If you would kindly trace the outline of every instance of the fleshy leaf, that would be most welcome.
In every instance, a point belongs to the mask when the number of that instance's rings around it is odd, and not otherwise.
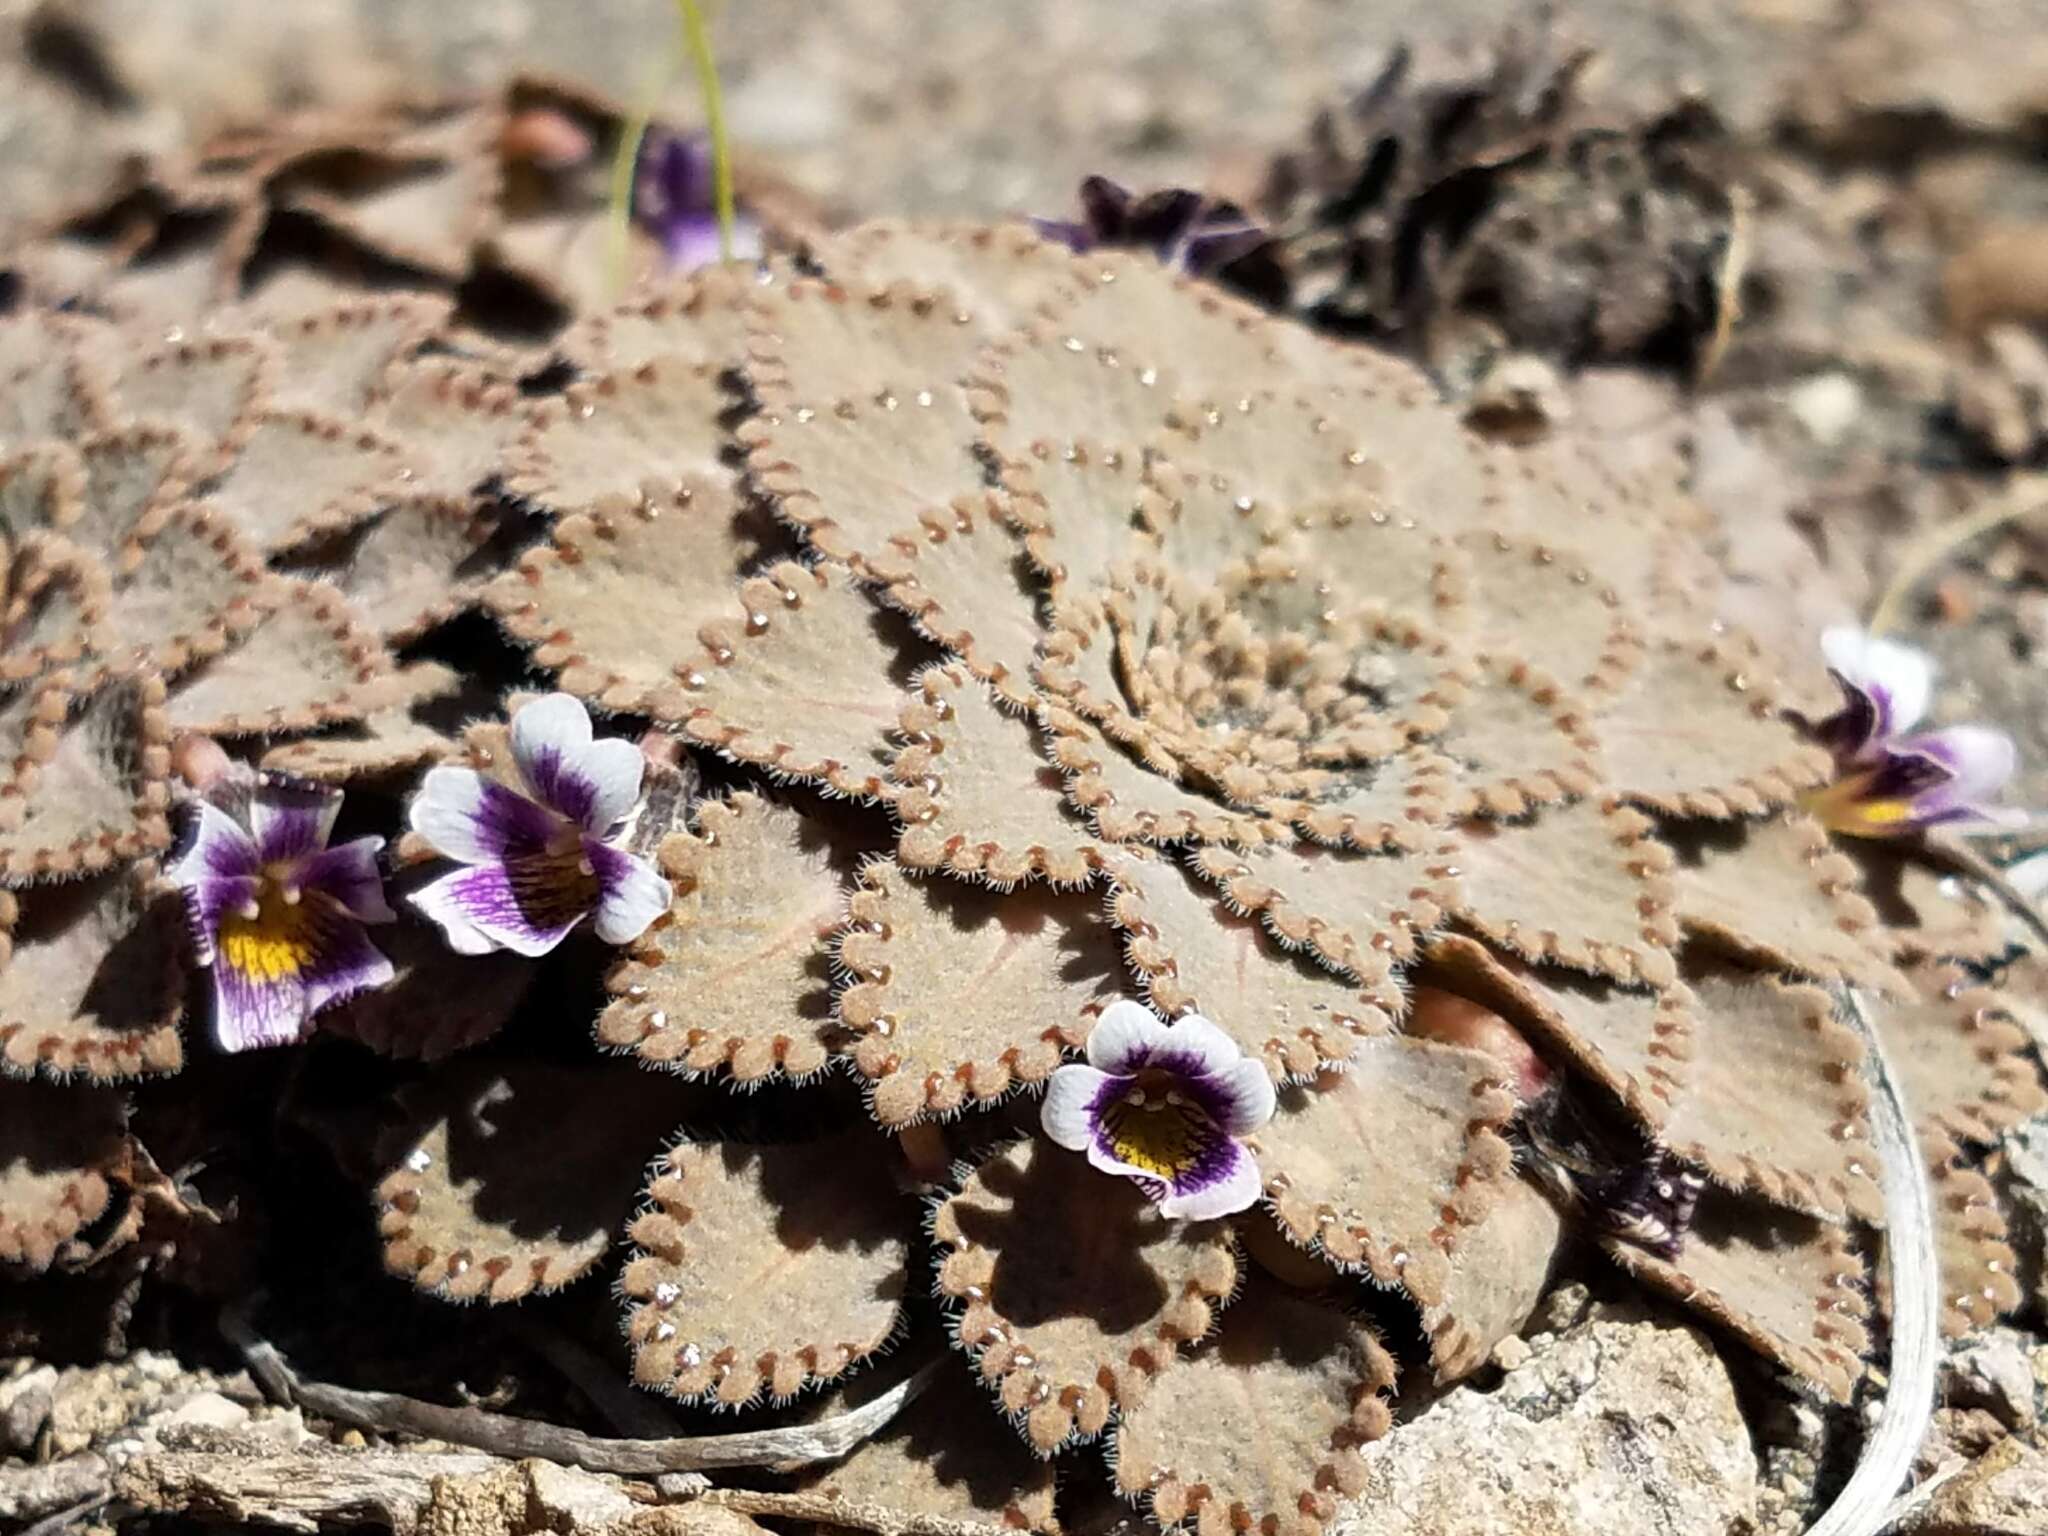
[[[367,625],[394,645],[403,644],[479,604],[494,566],[489,545],[496,529],[493,520],[461,505],[426,497],[405,497],[379,516],[349,543],[347,564],[331,578]]]
[[[829,565],[807,568],[785,561],[742,583],[735,623],[700,634],[705,650],[682,672],[680,699],[665,693],[649,701],[657,716],[678,721],[686,738],[779,775],[824,781],[840,793],[885,799],[884,768],[890,758],[885,733],[896,721],[902,696],[892,678],[898,660],[885,617],[869,603],[844,568]]]
[[[170,722],[177,730],[228,736],[271,734],[360,719],[388,705],[397,694],[390,657],[340,593],[323,583],[276,579],[264,601],[269,610],[236,648],[180,679],[166,707]]]
[[[351,422],[360,419],[385,392],[398,360],[410,356],[447,318],[449,302],[435,295],[407,294],[350,300],[274,324],[271,331],[282,349],[281,366],[275,389],[281,405]]]
[[[386,1268],[424,1290],[457,1300],[511,1301],[571,1284],[603,1260],[632,1206],[636,1170],[690,1108],[671,1081],[653,1079],[622,1065],[594,1069],[478,1062],[443,1069],[407,1108],[407,1124],[390,1137],[386,1174],[375,1190]],[[566,1122],[583,1128],[566,1142],[554,1134]]]
[[[1068,777],[1067,792],[1071,802],[1088,814],[1102,839],[1112,842],[1168,843],[1189,840],[1235,844],[1257,844],[1286,831],[1278,822],[1217,803],[1134,761],[1091,722],[1070,711],[1053,707],[1044,713],[1052,759]]]
[[[1102,865],[1105,849],[1065,801],[1062,775],[1041,750],[1039,729],[1033,722],[1004,715],[983,687],[956,667],[934,667],[920,675],[918,697],[905,705],[899,726],[906,743],[892,770],[900,789],[892,807],[903,826],[897,861],[913,870],[941,870],[1006,889],[1024,880],[1043,879],[1057,885],[1081,885]]]
[[[777,1072],[804,1079],[827,1065],[826,1033],[831,1021],[829,937],[845,919],[846,899],[821,829],[788,808],[746,792],[696,806],[697,832],[672,834],[660,845],[660,865],[678,889],[671,908],[606,976],[613,1001],[597,1019],[598,1041],[630,1050],[644,1062],[701,1074],[728,1067],[734,1082],[754,1084]]]
[[[463,677],[437,662],[418,662],[390,676],[391,702],[333,731],[272,747],[261,759],[265,768],[323,782],[338,783],[393,774],[452,752],[454,744],[441,726],[456,710]]]
[[[1367,1272],[1381,1284],[1403,1287],[1426,1307],[1441,1303],[1462,1232],[1485,1221],[1498,1183],[1512,1175],[1512,1152],[1499,1133],[1514,1112],[1515,1100],[1492,1059],[1475,1052],[1391,1034],[1363,1043],[1350,1068],[1283,1091],[1275,1118],[1251,1137],[1273,1210],[1294,1243],[1313,1249],[1342,1269]]]
[[[403,444],[412,456],[407,488],[413,495],[440,498],[466,506],[483,485],[506,472],[530,414],[517,389],[470,365],[441,359],[424,359],[392,371],[385,394],[368,418],[368,424]]]
[[[505,950],[477,956],[454,955],[436,929],[424,923],[405,923],[377,929],[374,942],[393,964],[394,977],[380,987],[360,993],[317,1015],[319,1031],[354,1041],[393,1061],[439,1062],[494,1036],[511,1018],[536,981],[534,962]]]
[[[203,505],[187,503],[146,515],[130,540],[111,559],[113,598],[107,627],[109,644],[125,659],[171,675],[223,651],[260,622],[265,574],[260,560],[231,523]]]
[[[1602,708],[1594,723],[1610,779],[1628,799],[1666,813],[1717,818],[1756,814],[1791,802],[1798,791],[1823,783],[1832,768],[1826,753],[1806,744],[1779,713],[1776,692],[1754,653],[1724,641],[1704,645],[1667,641],[1649,648],[1627,684]]]
[[[753,274],[741,267],[710,266],[701,269],[617,308],[589,315],[570,328],[559,344],[564,355],[588,372],[632,371],[646,364],[723,372],[738,368],[745,359],[748,312],[744,301],[756,286]]]
[[[1479,648],[1519,657],[1575,692],[1596,698],[1611,694],[1628,678],[1642,657],[1642,627],[1618,590],[1593,572],[1574,548],[1488,531],[1474,531],[1459,540],[1471,563],[1475,599],[1469,607],[1470,641]]]
[[[1678,985],[1652,993],[1554,966],[1532,967],[1464,937],[1446,936],[1432,941],[1428,957],[1455,972],[1444,984],[1482,1003],[1556,1047],[1581,1071],[1604,1087],[1646,1128],[1662,1127],[1688,1075],[1695,1028],[1690,995]]]
[[[1661,1138],[1679,1157],[1703,1165],[1718,1181],[1811,1213],[1838,1218],[1850,1211],[1876,1223],[1884,1219],[1883,1197],[1875,1181],[1877,1157],[1870,1143],[1860,1037],[1834,1020],[1829,994],[1817,988],[1787,985],[1776,980],[1709,973],[1692,978],[1693,1053]]]
[[[73,1238],[105,1212],[112,1196],[108,1176],[120,1154],[124,1116],[120,1096],[105,1090],[0,1081],[0,1273],[15,1265],[34,1273],[50,1268]]]
[[[762,412],[739,429],[753,475],[820,552],[864,572],[893,563],[885,547],[895,534],[915,534],[927,513],[945,516],[958,501],[978,502],[984,476],[976,454],[977,428],[963,386],[984,335],[951,296],[908,289],[849,291],[801,279],[756,298],[748,374]]]
[[[892,539],[886,550],[873,553],[869,566],[886,576],[885,600],[909,614],[922,632],[959,657],[964,668],[994,686],[1012,708],[1029,709],[1038,701],[1031,674],[1042,634],[1035,585],[1019,575],[1019,543],[992,498],[977,509],[969,499],[942,513],[927,513],[916,528]]]
[[[2027,1053],[2028,1037],[1996,989],[1974,985],[1956,968],[1930,964],[1913,973],[1911,991],[1900,1001],[1874,1001],[1870,1010],[1922,1137],[1946,1136],[1964,1144],[1984,1145],[2048,1107],[2048,1092]]]
[[[20,753],[12,782],[0,789],[0,883],[17,884],[40,878],[79,876],[169,845],[171,835],[167,819],[169,755],[163,684],[152,674],[101,677],[82,696],[63,682],[20,688],[0,705],[0,742]]]
[[[962,1306],[954,1333],[959,1347],[971,1353],[1000,1403],[1039,1454],[1049,1456],[1073,1438],[1101,1434],[1114,1407],[1132,1408],[1170,1367],[1179,1348],[1207,1334],[1214,1314],[1233,1295],[1240,1268],[1229,1226],[1220,1222],[1177,1223],[1163,1219],[1133,1182],[1100,1174],[1073,1155],[1035,1138],[1013,1144],[984,1161],[934,1214],[933,1235],[939,1247],[938,1292]]]
[[[1865,1270],[1841,1230],[1789,1212],[1773,1211],[1710,1191],[1700,1202],[1693,1226],[1677,1259],[1668,1261],[1614,1238],[1602,1244],[1622,1269],[1730,1330],[1750,1346],[1845,1404],[1862,1374],[1862,1355],[1870,1341],[1863,1321],[1870,1308],[1859,1287]]]
[[[33,530],[61,531],[83,517],[87,484],[85,467],[76,450],[67,441],[45,440],[24,445],[0,458],[0,523],[17,538]]]
[[[636,506],[667,506],[703,479],[725,477],[723,416],[736,405],[712,368],[689,369],[672,362],[647,362],[630,372],[605,374],[573,383],[560,400],[537,411],[522,443],[509,489],[560,510],[617,511]]]
[[[712,670],[695,641],[731,651],[746,621],[738,590],[741,572],[767,547],[752,510],[737,501],[727,478],[689,475],[670,503],[625,505],[560,519],[550,544],[525,553],[516,570],[495,580],[485,598],[510,634],[535,646],[535,662],[558,672],[565,689],[610,708],[679,714],[688,707],[687,674]]]
[[[1457,816],[1515,817],[1533,808],[1591,794],[1599,786],[1598,745],[1588,728],[1582,707],[1544,674],[1523,662],[1496,655],[1487,658],[1468,694],[1460,699],[1448,726],[1429,741],[1428,747],[1452,763],[1456,788],[1448,812]]]
[[[1418,938],[1436,927],[1451,896],[1449,846],[1443,843],[1417,852],[1353,854],[1306,845],[1273,844],[1253,849],[1200,848],[1193,854],[1193,869],[1218,886],[1236,910],[1257,914],[1274,937],[1290,948],[1307,948],[1325,965],[1347,972],[1375,989],[1388,981],[1394,962],[1413,958]]]
[[[1955,1339],[2018,1309],[2026,1298],[2017,1278],[2019,1261],[2008,1241],[2008,1227],[1989,1179],[1964,1164],[1960,1150],[1941,1130],[1921,1130],[1921,1146],[1929,1172],[1941,1290],[1941,1328],[1945,1336]]]
[[[190,438],[202,469],[221,463],[254,431],[260,411],[270,396],[279,360],[276,345],[265,336],[229,335],[177,341],[124,360],[115,388],[120,411],[130,419],[163,419]]]
[[[178,1026],[185,1002],[185,977],[190,966],[183,901],[157,879],[154,865],[146,863],[62,885],[0,895],[0,955],[0,1073],[113,1079],[176,1072],[184,1060]]]
[[[1118,1426],[1115,1453],[1117,1486],[1128,1497],[1149,1496],[1152,1519],[1164,1528],[1188,1523],[1199,1536],[1258,1530],[1277,1536],[1317,1536],[1336,1515],[1339,1497],[1363,1492],[1367,1475],[1357,1449],[1388,1432],[1395,1364],[1368,1327],[1343,1313],[1263,1284],[1226,1319],[1222,1333],[1162,1378]]]
[[[208,489],[209,498],[259,547],[272,551],[288,548],[309,538],[352,527],[407,487],[405,459],[398,445],[352,420],[296,410],[264,411],[231,467]]]
[[[1678,851],[1676,912],[1682,926],[1695,937],[1756,963],[1825,981],[1841,981],[1904,994],[1909,986],[1883,953],[1877,910],[1863,894],[1857,863],[1834,849],[1823,827],[1803,813],[1791,812],[1727,827],[1710,823],[1666,825],[1666,842]]]
[[[903,1205],[870,1135],[858,1131],[851,1137],[793,1146],[679,1143],[657,1163],[647,1193],[651,1208],[631,1222],[630,1236],[638,1250],[621,1277],[637,1383],[735,1407],[761,1398],[786,1399],[811,1384],[836,1378],[885,1347],[899,1327],[910,1252]]]
[[[1452,915],[1497,945],[1530,960],[1546,960],[1652,987],[1668,986],[1678,975],[1671,954],[1679,933],[1671,915],[1670,852],[1653,839],[1647,818],[1616,803],[1589,800],[1542,810],[1524,822],[1468,823],[1460,829],[1455,857],[1459,888]]]
[[[1451,1265],[1441,1302],[1424,1310],[1423,1326],[1428,1336],[1438,1386],[1472,1375],[1487,1363],[1495,1346],[1524,1328],[1546,1291],[1555,1259],[1565,1241],[1564,1221],[1553,1203],[1529,1181],[1510,1177],[1496,1186],[1494,1205],[1486,1220],[1466,1234]]]
[[[146,421],[89,436],[77,445],[84,476],[76,521],[58,525],[66,535],[87,548],[111,553],[185,496],[195,477],[204,472],[205,457],[186,434],[167,421]]]
[[[889,1536],[1013,1536],[1020,1531],[1056,1531],[1053,1463],[1035,1458],[991,1412],[986,1396],[965,1372],[947,1369],[886,1427],[841,1460],[800,1474],[796,1491],[777,1501],[776,1514]]]
[[[841,284],[857,280],[873,288],[908,286],[923,290],[942,288],[955,294],[989,332],[1007,329],[1071,297],[1073,276],[1063,252],[1053,250],[1023,223],[975,224],[913,223],[882,219],[821,236],[810,243],[810,253],[822,270]]]
[[[1384,1033],[1401,1002],[1396,990],[1379,997],[1281,947],[1255,918],[1233,912],[1169,858],[1142,858],[1131,852],[1112,863],[1111,918],[1125,934],[1127,959],[1144,980],[1151,1002],[1170,1018],[1194,1010],[1229,1034],[1247,1054],[1261,1058],[1277,1082],[1300,1078],[1351,1061],[1363,1042]]]
[[[37,528],[17,536],[10,569],[0,554],[0,682],[20,682],[106,652],[109,638],[105,621],[112,602],[111,578],[99,560],[61,535]]]
[[[1094,900],[1034,886],[1004,897],[945,879],[915,879],[890,862],[869,864],[851,901],[849,923],[839,946],[839,960],[856,981],[838,998],[839,1019],[858,1036],[849,1050],[856,1066],[873,1085],[871,1106],[879,1122],[895,1127],[1000,1097],[1019,1083],[1039,1084],[1057,1067],[1063,1047],[1082,1045],[1101,1011],[1122,992],[1123,972],[1114,930],[1101,921]]]

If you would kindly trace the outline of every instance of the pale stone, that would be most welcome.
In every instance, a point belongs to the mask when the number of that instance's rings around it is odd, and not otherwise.
[[[2016,1437],[2003,1440],[1935,1492],[1930,1501],[1901,1527],[1901,1536],[2048,1536],[2048,1454],[2030,1447]]]
[[[1694,1330],[1598,1312],[1567,1332],[1530,1339],[1530,1358],[1489,1392],[1460,1388],[1364,1451],[1370,1482],[1364,1494],[1342,1506],[1331,1528],[1336,1536],[1579,1536],[1592,1531],[1628,1531],[1633,1536],[1722,1536],[1755,1518],[1758,1491],[1756,1455],[1730,1380],[1714,1350]]]

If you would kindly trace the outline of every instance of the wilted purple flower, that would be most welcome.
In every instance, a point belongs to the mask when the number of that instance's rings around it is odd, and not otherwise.
[[[1081,220],[1032,219],[1038,234],[1080,253],[1103,247],[1150,249],[1161,262],[1195,276],[1210,275],[1265,243],[1266,230],[1248,220],[1236,206],[1190,189],[1170,188],[1136,197],[1126,188],[1101,176],[1089,176],[1080,184]]]
[[[1087,1040],[1087,1063],[1062,1066],[1051,1075],[1040,1119],[1048,1138],[1066,1149],[1085,1151],[1094,1167],[1133,1179],[1167,1218],[1210,1219],[1245,1209],[1259,1197],[1262,1185],[1255,1160],[1237,1139],[1268,1121],[1275,1108],[1275,1091],[1264,1064],[1244,1057],[1237,1045],[1210,1021],[1191,1013],[1168,1025],[1140,1004],[1125,999],[1106,1009]]]
[[[390,982],[394,967],[369,940],[364,924],[392,922],[376,860],[385,840],[369,835],[330,849],[326,845],[344,797],[340,791],[270,775],[242,773],[223,778],[196,806],[191,845],[167,873],[185,892],[200,962],[213,970],[215,1038],[227,1052],[291,1043],[305,1037],[315,1014],[338,1001]]]
[[[636,170],[633,208],[635,220],[661,242],[668,270],[686,272],[722,259],[716,213],[714,163],[708,135],[650,129],[642,146]],[[750,257],[760,254],[760,237],[756,222],[743,213],[735,215],[734,256]]]
[[[1924,653],[1848,626],[1825,631],[1821,647],[1844,698],[1840,709],[1809,727],[1818,742],[1835,756],[1836,780],[1802,797],[1802,804],[1833,830],[1855,836],[1896,836],[1934,825],[2005,827],[2026,819],[2022,813],[1986,803],[2012,777],[2018,757],[2014,743],[2005,732],[1986,726],[1964,725],[1908,734],[1932,699],[1933,665]]]
[[[501,948],[528,956],[546,955],[587,915],[601,940],[614,944],[630,943],[670,906],[671,888],[652,864],[613,845],[609,835],[639,800],[644,762],[638,746],[624,739],[594,740],[590,718],[579,700],[558,692],[522,707],[511,720],[511,756],[528,794],[521,794],[471,769],[443,766],[430,771],[410,806],[410,826],[439,852],[466,866],[410,896],[412,904],[441,927],[448,945],[459,953],[478,954]]]

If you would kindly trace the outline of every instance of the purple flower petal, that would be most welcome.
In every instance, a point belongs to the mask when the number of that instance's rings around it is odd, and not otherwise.
[[[263,864],[271,864],[304,857],[325,847],[342,804],[342,792],[327,787],[268,776],[258,784],[250,804],[250,827]]]
[[[543,848],[563,830],[562,817],[471,769],[439,766],[428,773],[410,806],[408,822],[441,855],[469,864],[492,864],[509,854]]]
[[[1909,729],[1924,715],[1932,696],[1933,664],[1925,654],[1913,648],[1869,634],[1851,626],[1834,626],[1823,633],[1820,644],[1831,671],[1844,688],[1867,697],[1876,715],[1871,740],[1884,740]]]
[[[262,862],[257,846],[246,830],[222,811],[204,800],[196,802],[191,817],[188,849],[165,871],[169,880],[188,887],[202,881],[232,879],[255,876]]]
[[[370,944],[360,922],[344,910],[318,895],[289,903],[276,888],[266,888],[253,916],[240,909],[224,913],[218,928],[213,966],[216,1039],[229,1052],[293,1043],[307,1034],[314,1014],[327,1005],[367,987],[386,983],[393,973],[389,962]]]
[[[670,883],[651,862],[593,840],[585,840],[584,852],[596,873],[602,893],[597,904],[594,928],[600,940],[620,946],[638,938],[654,920],[669,911],[674,893]]]
[[[395,921],[396,915],[387,903],[377,859],[385,843],[381,837],[367,836],[318,853],[302,861],[295,872],[299,885],[307,892],[325,895],[360,921],[383,923]]]
[[[529,855],[455,871],[410,896],[413,906],[441,926],[451,947],[460,953],[479,953],[500,947],[531,958],[547,954],[593,909],[600,893],[596,876],[581,874],[576,853],[565,855]]]
[[[216,937],[226,916],[243,909],[259,900],[264,883],[255,876],[237,876],[223,879],[208,878],[185,884],[183,890],[196,960],[200,966],[212,965],[216,955]]]
[[[1197,1178],[1180,1180],[1159,1203],[1160,1214],[1176,1220],[1208,1220],[1227,1216],[1246,1209],[1261,1199],[1264,1184],[1255,1159],[1242,1144],[1226,1138],[1217,1143],[1217,1156],[1204,1166]]]
[[[511,750],[522,777],[540,802],[592,833],[603,834],[631,810],[639,795],[645,761],[634,743],[618,737],[595,742],[589,716],[579,699],[558,692],[519,709],[511,724]]]
[[[1090,1065],[1114,1076],[1129,1077],[1143,1066],[1166,1033],[1167,1025],[1142,1004],[1123,998],[1107,1008],[1095,1023],[1087,1042],[1087,1058]]]
[[[1070,1151],[1085,1151],[1093,1143],[1099,1118],[1099,1101],[1105,1090],[1122,1081],[1083,1063],[1058,1067],[1051,1075],[1041,1107],[1040,1121],[1045,1134],[1056,1144]]]

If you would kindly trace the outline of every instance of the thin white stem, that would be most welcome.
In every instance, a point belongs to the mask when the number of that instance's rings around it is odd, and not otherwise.
[[[1854,988],[1837,989],[1840,1012],[1863,1036],[1875,1089],[1870,1114],[1887,1216],[1885,1251],[1891,1303],[1891,1348],[1885,1401],[1850,1477],[1833,1504],[1808,1529],[1806,1536],[1877,1536],[1892,1524],[1894,1496],[1906,1479],[1931,1422],[1939,1360],[1939,1278],[1930,1187],[1897,1076]]]

